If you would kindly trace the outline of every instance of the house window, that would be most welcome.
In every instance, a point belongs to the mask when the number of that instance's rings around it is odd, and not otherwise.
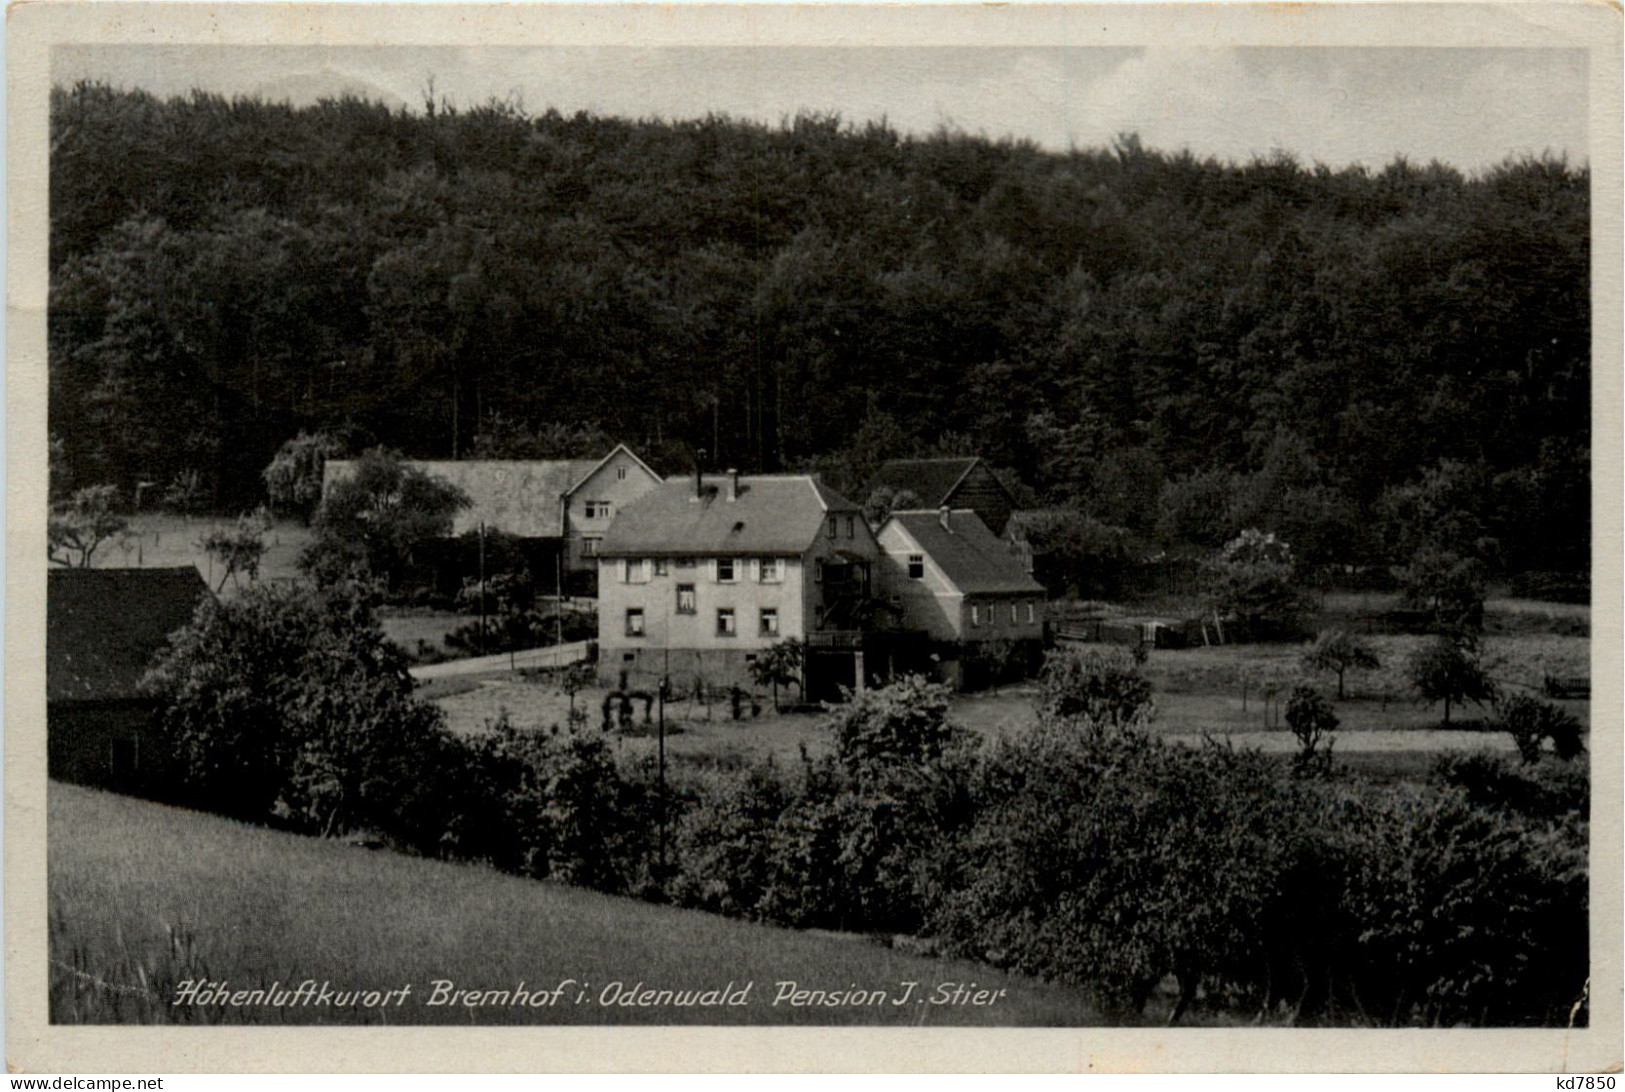
[[[982,624],[980,610],[978,606],[974,605],[971,608],[971,623],[973,627],[978,627]]]
[[[774,608],[761,608],[760,613],[760,635],[766,637],[777,637],[779,633],[778,611]]]
[[[582,540],[582,546],[583,556],[588,557],[596,557],[598,553],[601,536],[584,536]]]
[[[761,583],[779,583],[782,579],[782,572],[778,558],[761,558],[759,564],[759,579]]]
[[[612,507],[610,503],[605,501],[587,501],[584,505],[584,517],[588,519],[608,519],[612,513]]]
[[[676,613],[692,615],[696,613],[696,595],[695,584],[677,584],[676,593]]]
[[[1018,605],[1013,602],[1010,606],[1010,620],[1011,624],[1016,624],[1018,621]]]
[[[647,583],[649,578],[649,563],[647,559],[624,559],[623,564],[622,582],[628,584]]]
[[[1026,606],[1026,621],[1030,624],[1035,623],[1035,604],[1029,602]]]
[[[828,536],[831,540],[838,538],[838,516],[833,514],[829,516],[828,525]]]
[[[846,538],[850,540],[855,537],[855,516],[848,515],[845,520]]]
[[[644,609],[640,608],[627,608],[625,615],[625,634],[629,637],[642,637],[645,633]]]
[[[907,565],[908,577],[913,580],[923,580],[925,568],[924,563],[924,556],[920,554],[912,554],[908,556]]]
[[[717,558],[716,563],[716,582],[721,583],[734,583],[736,579],[736,561],[732,558]]]
[[[722,636],[734,636],[738,632],[734,608],[719,608],[717,612],[717,635]]]
[[[667,576],[669,567],[668,559],[662,558],[653,560],[653,575],[658,576]]]
[[[822,582],[824,578],[824,559],[816,559],[814,572],[815,582]]]
[[[616,471],[616,476],[617,480],[622,481],[626,480],[628,475],[628,471],[626,467],[618,467]]]

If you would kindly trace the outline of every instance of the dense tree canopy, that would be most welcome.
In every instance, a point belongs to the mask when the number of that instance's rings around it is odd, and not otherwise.
[[[1520,568],[1585,568],[1589,521],[1589,170],[1552,159],[1519,159],[1470,178],[1439,164],[1334,170],[1277,157],[1233,164],[1146,149],[1135,140],[1061,153],[952,133],[908,138],[885,126],[805,115],[776,128],[717,117],[668,122],[526,113],[506,104],[413,112],[348,98],[300,108],[200,94],[169,100],[84,83],[52,93],[50,420],[72,482],[134,485],[200,470],[219,510],[251,508],[265,497],[261,471],[289,437],[319,429],[433,458],[515,446],[507,438],[573,434],[621,438],[672,471],[695,456],[746,470],[819,467],[863,501],[855,474],[885,456],[969,446],[1056,503],[1145,536],[1180,527],[1210,549],[1250,526],[1278,533],[1306,560],[1405,560],[1378,517],[1425,510],[1443,482],[1473,510],[1430,536],[1498,540],[1497,562]]]

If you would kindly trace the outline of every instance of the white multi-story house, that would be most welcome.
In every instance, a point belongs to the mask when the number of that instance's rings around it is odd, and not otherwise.
[[[685,687],[696,679],[711,687],[749,683],[751,663],[769,646],[789,638],[808,640],[862,629],[862,612],[873,600],[878,545],[858,506],[809,476],[729,474],[670,479],[616,514],[597,550],[599,569],[599,675],[605,683],[650,687],[666,676]],[[861,685],[861,648],[857,648],[855,680]]]
[[[1043,638],[1045,592],[973,510],[944,508],[893,512],[876,534],[882,551],[882,585],[887,595],[899,602],[908,627],[928,633],[937,649],[944,681],[965,684],[967,664],[975,664],[985,645],[997,641],[1013,644],[1012,658],[1022,666],[1036,661]]]

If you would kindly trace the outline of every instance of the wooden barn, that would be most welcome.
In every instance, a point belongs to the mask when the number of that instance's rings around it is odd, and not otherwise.
[[[474,571],[467,557],[467,537],[484,531],[510,536],[539,589],[591,596],[596,594],[597,549],[617,511],[653,490],[663,480],[623,443],[601,458],[545,460],[407,460],[408,464],[459,488],[471,503],[454,516],[452,537],[436,555],[442,590],[453,591]],[[324,492],[354,473],[355,461],[333,459],[324,466]]]
[[[882,488],[898,493],[908,492],[915,498],[894,507],[935,511],[942,508],[974,511],[984,525],[996,536],[1002,536],[1015,504],[1010,492],[981,458],[973,456],[887,460],[866,486],[865,498]]]
[[[173,632],[187,625],[210,591],[194,566],[170,568],[51,569],[48,576],[46,657],[48,773],[51,778],[110,788],[128,787],[141,771],[143,743],[157,710],[157,701],[140,693],[139,682]]]

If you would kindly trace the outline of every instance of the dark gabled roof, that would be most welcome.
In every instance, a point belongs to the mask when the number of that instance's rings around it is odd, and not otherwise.
[[[1042,594],[1044,590],[1025,570],[1003,541],[995,537],[973,510],[961,509],[950,512],[947,529],[942,526],[940,512],[933,510],[912,510],[891,513],[890,520],[898,523],[963,594]]]
[[[882,487],[898,491],[906,490],[913,493],[921,507],[938,507],[949,502],[952,492],[980,461],[977,456],[887,460],[865,488],[869,494]]]
[[[172,568],[50,569],[47,588],[47,701],[116,701],[140,697],[138,682],[173,632],[190,623],[198,603],[211,595],[195,566]]]
[[[740,476],[738,499],[728,500],[728,478],[709,474],[703,478],[703,496],[697,497],[693,476],[673,477],[645,496],[627,505],[616,515],[597,550],[601,556],[679,556],[802,555],[822,532],[828,512],[859,514],[859,507],[809,476],[768,475]]]
[[[565,491],[565,496],[571,495],[589,480],[618,454],[623,452],[639,467],[657,482],[663,481],[662,476],[654,470],[623,443],[620,443],[601,459],[594,463],[588,461],[589,465]]]

